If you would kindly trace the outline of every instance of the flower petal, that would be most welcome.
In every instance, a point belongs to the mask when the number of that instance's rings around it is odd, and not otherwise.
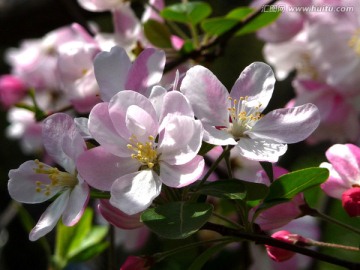
[[[249,103],[256,102],[255,106],[261,103],[260,110],[263,110],[268,104],[270,100],[273,93],[275,81],[275,77],[273,72],[270,66],[264,63],[260,62],[255,62],[245,68],[242,72],[237,80],[231,90],[230,95],[233,99],[239,100],[240,97],[248,97],[247,100]]]
[[[251,131],[250,130],[247,134],[251,137],[271,139],[280,143],[295,143],[305,139],[316,129],[320,122],[320,116],[317,107],[310,103],[296,107],[280,109],[274,110],[267,114],[256,123]]]
[[[160,178],[163,183],[168,186],[178,188],[186,186],[191,184],[200,178],[202,174],[205,164],[203,157],[197,156],[189,162],[185,164],[181,165],[171,165],[161,161],[160,168]]]
[[[192,118],[194,118],[194,114],[191,106],[188,100],[187,99],[181,92],[177,91],[172,91],[165,94],[163,101],[162,111],[159,122],[161,122],[166,115],[171,114],[181,115],[188,116]]]
[[[331,163],[333,167],[341,177],[351,185],[360,185],[360,148],[354,145],[350,144],[335,144],[326,151],[326,157]]]
[[[125,85],[125,88],[129,90],[134,90],[138,92],[147,96],[149,95],[148,90],[160,81],[162,76],[165,63],[165,55],[164,51],[153,48],[146,48],[136,59],[132,65],[129,71]]]
[[[152,119],[156,120],[157,116],[156,112],[150,100],[143,95],[131,90],[126,90],[120,92],[114,96],[111,100],[109,104],[109,114],[114,127],[119,135],[127,141],[132,134],[127,128],[126,123],[126,116],[129,106],[135,105],[141,108],[149,114]]]
[[[227,126],[229,121],[228,106],[228,99],[229,95],[227,90],[214,74],[206,68],[198,65],[189,69],[186,74],[181,84],[180,90],[188,99],[194,111],[196,117],[204,123],[214,126]]]
[[[30,233],[29,238],[32,242],[37,240],[51,231],[56,225],[66,206],[68,202],[69,198],[70,190],[67,190],[59,196],[45,211],[40,218],[35,227],[34,227]]]
[[[150,102],[152,103],[154,108],[156,111],[159,120],[162,110],[162,106],[164,97],[167,92],[168,91],[164,88],[160,86],[156,85],[151,90],[149,97]]]
[[[251,160],[273,162],[277,162],[279,157],[285,153],[287,149],[287,145],[279,143],[275,141],[267,139],[257,139],[241,138],[236,147],[240,152],[241,155]]]
[[[105,191],[110,191],[111,186],[116,179],[123,175],[131,173],[137,171],[139,167],[139,163],[135,160],[129,157],[125,158],[116,156],[110,153],[103,147],[99,146],[100,147],[93,148],[87,151],[80,155],[77,161],[77,166],[79,175],[91,186],[97,189]]]
[[[48,175],[36,173],[35,171],[38,167],[37,163],[32,160],[24,162],[18,169],[13,169],[9,171],[9,175],[8,188],[10,196],[15,200],[19,202],[26,203],[40,203],[48,200],[58,193],[61,189],[59,186],[57,189],[55,185],[50,191],[52,192],[48,195],[46,195],[45,192],[37,192],[37,187],[36,183],[40,182],[46,185],[50,184],[51,180]],[[43,163],[44,169],[51,169],[51,167]]]
[[[103,147],[109,152],[115,155],[122,156],[129,156],[130,152],[126,146],[127,144],[127,140],[125,140],[120,136],[115,128],[112,120],[110,117],[109,112],[108,103],[104,102],[105,103],[100,103],[95,106],[90,113],[89,118],[89,130],[94,139]],[[124,122],[123,126],[126,131],[125,123]]]
[[[64,113],[56,113],[46,118],[43,122],[43,140],[44,146],[48,154],[60,165],[67,171],[70,173],[75,173],[75,160],[78,156],[80,154],[85,151],[86,147],[85,143],[76,126],[72,117]]]
[[[125,50],[120,47],[116,46],[110,49],[112,50],[109,52],[104,51],[99,53],[94,60],[94,70],[96,79],[100,88],[100,92],[101,98],[105,101],[109,101],[114,95],[120,91],[125,89],[125,84],[127,76],[131,66],[131,62]]]
[[[156,173],[151,170],[143,170],[135,173],[125,175],[117,179],[114,183],[111,188],[111,194],[110,203],[114,206],[118,208],[125,213],[129,215],[133,215],[142,211],[148,208],[151,204],[154,199],[160,194],[161,188],[161,183]]]
[[[90,195],[90,191],[89,186],[84,182],[82,181],[72,189],[69,198],[67,205],[62,217],[63,223],[67,226],[72,226],[76,224],[78,222],[82,215],[87,205]]]
[[[236,145],[237,143],[234,138],[230,133],[223,129],[218,129],[215,127],[205,124],[203,124],[204,130],[204,135],[203,140],[208,143],[215,145]]]
[[[203,133],[203,129],[200,121],[187,116],[168,114],[164,119],[159,129],[159,135],[160,133],[158,150],[161,154],[161,159],[170,164],[175,165],[185,164],[194,158],[197,154],[201,146]]]
[[[340,200],[342,199],[342,194],[347,190],[351,188],[351,183],[350,183],[343,179],[341,177],[330,163],[324,162],[320,164],[320,167],[328,169],[330,174],[328,179],[322,184],[321,183],[321,187],[323,190],[327,195]]]
[[[156,137],[158,129],[158,123],[157,119],[154,119],[144,110],[142,108],[135,105],[131,105],[128,109],[126,115],[126,128],[130,131],[131,135],[135,135],[138,140],[143,142],[148,140],[149,135]]]

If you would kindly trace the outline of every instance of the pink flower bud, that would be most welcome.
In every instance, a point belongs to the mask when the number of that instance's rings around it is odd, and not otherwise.
[[[350,217],[360,216],[360,187],[355,187],[349,189],[342,194],[342,205],[343,207]]]
[[[150,269],[150,267],[148,259],[143,257],[133,256],[128,256],[126,260],[122,266],[121,265],[120,270],[145,270]]]
[[[265,245],[268,254],[271,259],[277,262],[280,262],[285,261],[291,258],[295,255],[295,252],[280,248],[268,245]],[[275,233],[271,235],[271,237],[285,242],[293,244],[297,242],[296,237],[295,238],[292,236],[297,236],[287,231],[283,230]]]
[[[18,78],[12,75],[4,75],[0,77],[0,101],[2,105],[6,108],[10,107],[21,100],[24,96],[26,93],[27,88],[26,87],[22,81]]]

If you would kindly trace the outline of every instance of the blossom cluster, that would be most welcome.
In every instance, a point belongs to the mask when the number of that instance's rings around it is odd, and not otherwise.
[[[184,55],[187,42],[175,34],[171,36],[171,47],[164,50],[151,43],[145,36],[143,24],[150,20],[162,24],[165,19],[158,14],[166,4],[160,0],[150,0],[139,19],[128,1],[100,0],[77,0],[81,6],[91,12],[109,12],[112,18],[114,33],[102,33],[97,24],[81,25],[76,23],[54,30],[42,38],[23,41],[18,48],[10,48],[4,57],[11,67],[11,73],[0,76],[0,103],[7,112],[10,124],[6,131],[9,138],[19,138],[23,152],[37,157],[9,171],[8,190],[12,199],[25,204],[51,202],[30,233],[30,240],[35,241],[51,232],[60,223],[71,228],[80,222],[87,208],[96,205],[98,219],[117,228],[134,232],[136,244],[128,240],[127,246],[142,246],[152,228],[143,215],[152,209],[180,202],[180,232],[188,225],[182,216],[185,203],[205,203],[215,210],[211,218],[217,218],[243,231],[262,237],[266,234],[277,240],[294,245],[320,245],[315,239],[319,238],[318,225],[311,216],[316,216],[302,193],[313,179],[311,169],[299,174],[310,178],[303,181],[292,175],[291,167],[281,167],[281,160],[288,150],[288,145],[306,141],[309,147],[321,143],[333,144],[324,154],[323,162],[314,169],[324,181],[315,183],[329,196],[342,201],[342,206],[350,217],[360,216],[360,127],[359,55],[360,47],[358,4],[347,0],[281,0],[276,3],[281,6],[354,5],[354,12],[342,13],[311,12],[307,13],[285,12],[273,23],[257,31],[257,37],[266,43],[263,52],[266,63],[257,61],[245,66],[229,91],[213,72],[201,62],[201,57],[187,61],[190,56],[170,71],[166,68],[173,54]],[[275,82],[291,77],[296,96],[284,107],[272,110],[267,108],[273,95],[277,95]],[[266,251],[272,260],[294,262],[295,252],[274,246],[269,242],[263,250],[251,246],[254,255]],[[129,256],[121,269],[148,269],[156,256],[148,260],[144,257]],[[233,201],[234,208],[224,210],[221,201],[226,198]],[[298,231],[309,227],[302,235],[291,232],[294,228]],[[198,211],[190,217],[204,216],[206,211]],[[259,0],[251,4],[259,7],[266,2]],[[266,267],[255,262],[251,269]],[[290,181],[295,181],[300,187],[293,187]],[[306,264],[309,260],[301,260],[300,264]]]

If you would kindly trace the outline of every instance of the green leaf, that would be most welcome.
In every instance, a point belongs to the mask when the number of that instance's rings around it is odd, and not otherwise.
[[[205,224],[212,214],[213,206],[210,204],[205,203],[183,202],[172,202],[172,203],[161,205],[155,208],[151,208],[142,213],[141,217],[141,221],[155,233],[162,237],[170,239],[181,239],[189,236],[197,231]]]
[[[322,183],[326,181],[329,176],[329,171],[325,168],[315,167],[313,168],[309,168],[296,171],[283,175],[278,179],[271,184],[268,194],[260,208],[262,210],[268,208],[277,204],[285,202],[290,200],[299,193],[314,187],[318,186]]]
[[[226,180],[220,180],[208,183],[204,185],[197,191],[198,193],[212,196],[222,198],[233,200],[237,199],[240,200],[255,200],[263,199],[267,195],[268,189],[266,185],[244,181],[237,179],[230,179]]]
[[[187,2],[185,3],[180,3],[165,7],[161,12],[160,15],[165,19],[182,23],[196,25],[207,17],[211,14],[212,10],[210,5],[204,2]]]
[[[244,19],[253,12],[254,12],[254,9],[249,7],[240,7],[235,9],[234,9],[228,13],[225,17],[231,19],[236,19],[238,21],[242,21]]]
[[[270,24],[276,20],[281,14],[281,11],[278,11],[274,12],[266,12],[262,13],[239,30],[236,34],[237,36],[255,32],[260,29]]]
[[[218,17],[216,18],[211,18],[206,20],[202,22],[201,26],[205,33],[215,36],[219,36],[228,31],[238,23],[238,20],[229,18],[222,17]]]
[[[221,251],[225,246],[229,244],[229,242],[224,242],[226,243],[221,243],[210,247],[194,260],[194,261],[190,266],[188,269],[189,270],[201,270],[205,263],[217,252]]]
[[[172,48],[172,45],[170,37],[171,37],[171,34],[167,26],[155,20],[149,19],[144,25],[144,32],[147,39],[155,46],[161,48]]]

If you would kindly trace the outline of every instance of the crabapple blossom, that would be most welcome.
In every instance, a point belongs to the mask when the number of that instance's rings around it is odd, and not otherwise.
[[[270,258],[275,261],[280,262],[285,261],[291,258],[295,255],[295,252],[280,248],[271,246],[270,245],[266,245],[267,252]],[[271,235],[271,237],[276,239],[279,240],[292,244],[296,243],[297,241],[292,239],[291,237],[291,233],[287,231],[283,230],[284,231],[279,231]]]
[[[54,160],[66,170],[62,171],[56,168],[43,163],[38,160],[29,160],[24,163],[17,169],[10,170],[8,186],[10,196],[15,200],[24,203],[40,203],[48,200],[58,195],[42,215],[36,225],[30,233],[30,240],[35,241],[52,230],[61,216],[65,225],[70,226],[76,224],[81,217],[89,198],[89,187],[77,173],[75,165],[75,161],[78,157],[86,148],[85,142],[78,132],[71,117],[62,113],[57,113],[44,120],[43,125],[43,140],[46,151]]]
[[[329,169],[330,175],[326,182],[325,182],[320,186],[326,194],[334,198],[342,200],[343,206],[345,210],[351,216],[357,216],[359,212],[359,205],[360,199],[359,195],[360,179],[360,148],[352,144],[335,144],[326,151],[326,157],[330,163],[326,162],[321,163],[320,166]]]
[[[151,88],[158,83],[161,79],[165,63],[165,55],[163,51],[151,48],[145,49],[136,59],[132,64],[125,50],[122,47],[114,46],[110,52],[101,52],[95,57],[94,64],[95,76],[100,88],[100,96],[105,101],[109,101],[117,92],[124,90],[133,90],[145,95],[149,96]]]
[[[111,191],[110,203],[128,215],[132,215],[145,210],[160,193],[162,184],[172,187],[179,188],[191,184],[201,176],[204,165],[203,157],[196,155],[200,148],[203,134],[202,126],[199,120],[195,120],[190,105],[186,99],[180,92],[174,91],[164,94],[160,113],[156,111],[156,106],[146,97],[134,91],[124,90],[113,96],[109,102],[97,104],[90,113],[89,120],[89,130],[92,136],[101,145],[83,153],[79,158],[77,164],[79,174],[92,186],[100,190]]]
[[[4,75],[0,76],[0,102],[5,109],[9,108],[18,102],[25,96],[27,91],[27,87],[21,79],[16,76],[14,76],[10,74],[6,75]]]
[[[190,101],[196,117],[202,122],[204,129],[204,141],[216,145],[232,145],[236,147],[242,156],[253,160],[275,162],[287,151],[287,143],[295,143],[305,139],[317,128],[320,118],[318,111],[315,105],[309,103],[301,106],[274,110],[265,115],[261,114],[268,104],[273,92],[275,80],[273,72],[266,63],[256,62],[248,66],[240,75],[229,94],[227,90],[211,71],[201,66],[196,66],[188,70],[182,82],[180,89]]]

